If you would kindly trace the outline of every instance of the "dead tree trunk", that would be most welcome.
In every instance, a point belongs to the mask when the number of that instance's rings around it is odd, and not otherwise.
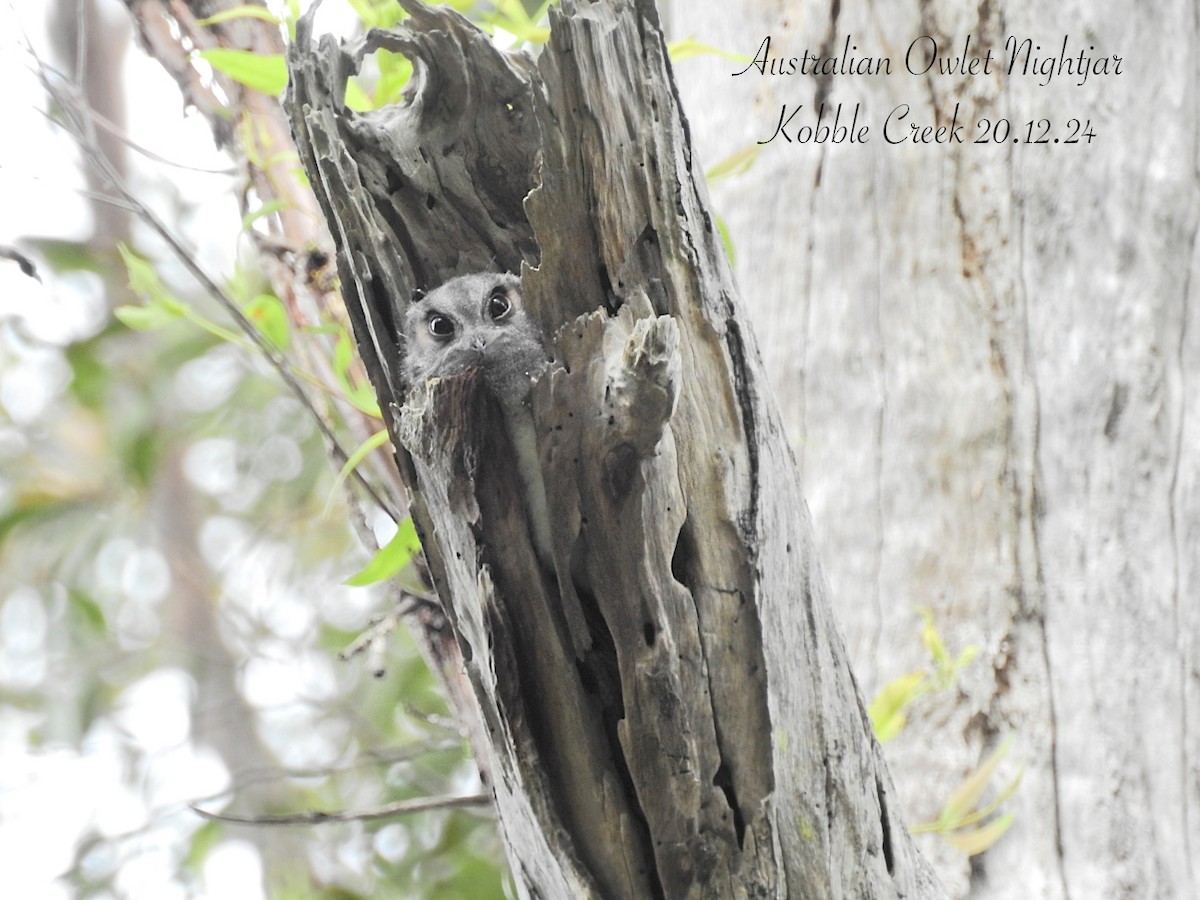
[[[476,752],[490,777],[519,892],[535,897],[924,897],[941,895],[892,806],[892,788],[836,633],[793,464],[694,164],[652,1],[567,2],[537,67],[525,56],[504,55],[459,15],[406,0],[407,26],[345,47],[327,39],[314,49],[306,20],[293,47],[288,105],[298,146],[338,245],[342,286],[364,360],[385,409],[431,572],[466,666]],[[412,293],[469,271],[521,270],[528,305],[551,340],[555,361],[533,389],[532,406],[555,537],[552,565],[540,561],[531,543],[512,454],[496,403],[471,376],[437,382],[408,396],[400,375],[403,312]],[[365,54],[382,47],[408,54],[416,65],[407,105],[358,116],[343,107],[345,80]]]

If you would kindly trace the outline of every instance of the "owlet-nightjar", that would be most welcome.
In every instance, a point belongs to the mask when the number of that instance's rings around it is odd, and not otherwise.
[[[528,395],[531,378],[540,374],[548,363],[539,328],[525,311],[516,275],[488,273],[462,276],[452,279],[410,306],[406,318],[407,353],[405,363],[405,374],[411,386],[432,378],[458,375],[472,368],[480,368],[491,391],[502,404],[522,403]]]
[[[538,461],[536,434],[528,404],[532,378],[541,374],[549,362],[538,326],[524,309],[519,279],[511,274],[487,274],[464,275],[450,280],[410,306],[406,316],[406,353],[404,372],[410,387],[430,379],[458,375],[478,367],[491,394],[500,401],[525,496],[535,548],[545,564],[550,565],[551,543],[545,491]]]

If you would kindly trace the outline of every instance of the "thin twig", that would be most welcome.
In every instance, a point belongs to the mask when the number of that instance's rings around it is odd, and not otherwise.
[[[121,198],[113,196],[96,191],[80,188],[76,192],[79,196],[86,199],[106,204],[115,208],[135,214],[138,214],[138,207],[128,202]]]
[[[190,807],[195,813],[208,820],[229,824],[256,826],[296,826],[315,825],[336,822],[368,821],[433,810],[476,807],[486,806],[491,803],[491,795],[480,793],[471,795],[432,797],[403,801],[374,809],[355,812],[328,812],[315,810],[307,812],[281,816],[240,816],[209,812],[194,805]]]
[[[190,807],[217,802],[223,798],[231,798],[237,793],[252,787],[282,783],[295,780],[335,778],[346,773],[374,767],[389,767],[404,763],[410,763],[429,755],[463,750],[463,740],[455,734],[452,738],[407,746],[402,749],[385,753],[365,749],[362,757],[344,765],[311,768],[307,769],[283,768],[266,765],[242,769],[233,773],[231,786],[204,796],[193,798],[188,805]]]
[[[345,662],[362,653],[367,653],[367,664],[374,677],[381,678],[386,674],[385,660],[388,636],[399,627],[402,619],[423,603],[430,602],[426,599],[405,591],[396,605],[389,613],[372,619],[365,630],[353,641],[339,653],[339,659]]]
[[[81,112],[88,116],[93,125],[98,125],[122,144],[137,153],[155,162],[185,171],[220,176],[233,176],[237,174],[236,168],[232,166],[220,169],[190,165],[170,159],[133,140],[123,128],[89,106],[85,106]],[[67,82],[72,81],[69,76],[56,67],[38,59],[35,55],[38,66],[43,68],[47,72]],[[44,110],[39,110],[49,121],[59,124],[50,113]],[[32,71],[42,81],[42,74],[36,67]]]

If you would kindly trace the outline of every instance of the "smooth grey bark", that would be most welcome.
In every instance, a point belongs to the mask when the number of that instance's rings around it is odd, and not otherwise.
[[[1198,288],[1200,37],[1194,3],[1168,2],[1146,21],[1113,4],[804,2],[745,0],[732,5],[666,2],[676,33],[749,55],[771,34],[774,56],[840,52],[848,35],[859,56],[886,54],[900,65],[909,42],[927,33],[956,57],[969,33],[973,53],[998,52],[1009,35],[1034,38],[1050,56],[1068,35],[1074,48],[1124,56],[1123,75],[1080,79],[930,75],[732,77],[743,65],[697,61],[681,65],[681,90],[706,165],[771,135],[783,103],[860,105],[873,139],[860,146],[770,143],[747,174],[714,187],[715,204],[734,234],[741,282],[797,456],[854,668],[867,692],[925,663],[913,606],[930,606],[950,646],[981,645],[985,651],[952,694],[930,700],[886,751],[910,821],[930,821],[949,791],[1005,735],[1016,737],[1005,775],[1024,769],[1010,833],[971,863],[931,835],[920,840],[953,895],[991,898],[1185,897],[1200,894],[1200,312]],[[948,124],[958,103],[960,123],[1007,116],[1025,140],[1025,121],[1049,118],[1060,138],[1068,118],[1090,119],[1098,139],[1075,145],[886,145],[878,133],[885,114],[904,102],[918,122]]]
[[[344,47],[327,38],[314,48],[307,18],[297,28],[287,103],[299,150],[337,243],[342,287],[361,353],[388,417],[412,511],[471,692],[457,698],[493,791],[519,892],[527,897],[937,897],[941,894],[891,803],[891,785],[836,632],[790,450],[718,238],[651,2],[565,3],[540,60],[500,53],[460,15],[404,0],[411,17],[402,28]],[[539,560],[533,545],[500,406],[471,375],[409,388],[400,382],[403,312],[414,289],[430,289],[453,275],[496,268],[521,271],[528,306],[551,338],[554,359],[530,397],[555,538],[552,560]],[[382,46],[414,59],[414,82],[404,105],[358,116],[342,106],[345,80],[365,54]]]

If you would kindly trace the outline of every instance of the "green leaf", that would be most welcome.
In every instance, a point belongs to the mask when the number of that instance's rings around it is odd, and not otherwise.
[[[886,684],[876,696],[870,705],[868,711],[877,739],[881,744],[891,740],[903,729],[907,721],[905,710],[922,692],[927,675],[923,672],[915,672],[896,679]]]
[[[482,21],[491,26],[502,29],[522,41],[533,44],[543,44],[549,39],[549,28],[540,24],[550,4],[545,3],[532,15],[527,12],[521,0],[494,0],[495,11],[481,16]]]
[[[122,244],[117,246],[127,270],[130,289],[147,303],[147,308],[159,310],[158,315],[167,319],[187,314],[187,306],[174,298],[162,283],[156,271],[148,261],[132,252],[126,245]],[[139,309],[135,307],[124,306],[115,311],[119,318],[131,327],[145,329],[149,327],[158,327],[163,323],[133,314],[127,318],[134,320],[143,319],[139,324],[133,324],[120,314],[121,309]]]
[[[680,40],[668,43],[668,53],[672,62],[677,62],[693,57],[703,55],[715,55],[735,62],[749,64],[753,58],[744,55],[726,51],[698,41],[691,36]]]
[[[500,17],[509,21],[517,27],[527,27],[535,24],[531,19],[520,0],[494,0],[494,5]]]
[[[112,371],[97,355],[100,342],[112,332],[107,329],[91,339],[69,345],[65,351],[65,357],[72,371],[70,387],[71,392],[82,405],[93,411],[100,411],[107,397],[112,378]]]
[[[68,590],[69,606],[73,618],[82,623],[86,630],[97,635],[105,635],[108,630],[108,622],[102,607],[94,598],[74,588]]]
[[[544,0],[536,12],[531,15],[531,19],[537,23],[547,16],[550,8],[558,3],[558,0]]]
[[[204,862],[212,850],[223,837],[224,829],[220,822],[207,821],[193,834],[188,851],[183,861],[183,866],[192,871],[200,871]]]
[[[120,244],[118,248],[128,274],[128,282],[132,291],[144,300],[156,300],[165,293],[157,274],[148,261],[133,252],[124,244]]]
[[[411,79],[412,71],[412,61],[400,54],[382,49],[375,53],[375,58],[380,74],[379,82],[375,85],[373,104],[377,108],[398,102]]]
[[[350,78],[346,83],[346,88],[344,101],[347,108],[357,112],[364,112],[376,108],[370,97],[356,78]]]
[[[951,833],[944,836],[950,844],[968,856],[973,856],[984,852],[997,842],[1007,831],[1014,821],[1014,815],[1010,813],[999,817],[985,825],[973,830]]]
[[[714,212],[713,214],[715,222],[731,267],[735,265],[736,261],[736,253],[734,244],[726,223],[723,218]]]
[[[272,345],[279,350],[286,350],[290,343],[290,323],[282,303],[276,296],[264,294],[256,297],[245,306],[243,311],[246,316]]]
[[[352,381],[350,369],[354,362],[353,346],[349,335],[343,329],[334,350],[334,375],[340,386],[345,399],[362,412],[376,418],[383,418],[370,384],[360,384],[356,386]]]
[[[954,668],[957,670],[964,668],[977,657],[981,649],[978,645],[971,644],[965,647],[954,664]]]
[[[359,17],[364,24],[369,26],[374,24],[373,20],[375,15],[373,5],[369,0],[347,0],[347,3]]]
[[[412,520],[409,516],[401,522],[396,533],[388,543],[380,549],[365,567],[344,582],[350,586],[363,586],[387,580],[402,570],[420,550],[420,543]]]
[[[372,28],[391,28],[407,15],[395,0],[346,0],[367,27]]]
[[[185,308],[183,312],[185,319],[222,341],[249,349],[256,349],[254,345],[244,340],[241,334],[234,332],[199,314]]]
[[[129,283],[132,290],[146,301],[146,306],[140,307],[125,305],[114,310],[114,315],[128,327],[138,330],[151,330],[163,327],[176,317],[182,317],[222,340],[234,343],[243,343],[239,335],[193,311],[190,307],[176,299],[165,289],[150,263],[137,255],[121,244],[119,250],[129,274]]]
[[[25,237],[21,241],[34,249],[42,256],[49,268],[56,272],[87,271],[103,274],[107,272],[108,262],[104,261],[86,243],[45,238]]]
[[[485,23],[511,34],[520,41],[531,44],[544,44],[549,40],[550,29],[545,27],[525,25],[521,22],[495,15],[486,15],[481,18]]]
[[[995,813],[1017,790],[1023,777],[1023,767],[1017,773],[1005,788],[987,805],[979,807],[963,819],[961,825],[973,824]]]
[[[253,18],[277,25],[281,24],[281,20],[266,9],[260,6],[242,6],[220,12],[208,17],[197,20],[195,24],[204,27],[219,24],[223,22],[243,18]]]
[[[917,610],[924,620],[924,624],[922,632],[922,639],[935,664],[939,671],[943,671],[953,664],[937,628],[933,611],[927,607],[919,607]]]
[[[373,86],[369,94],[363,82],[353,78],[347,81],[344,102],[347,107],[358,112],[384,107],[400,101],[404,90],[411,80],[412,62],[402,54],[379,48],[371,57],[377,70],[377,77],[371,82]]]
[[[120,460],[132,482],[141,487],[147,487],[152,481],[157,471],[164,451],[162,434],[154,428],[145,428],[136,431],[120,444]]]
[[[301,14],[299,0],[287,0],[285,21],[287,26],[288,40],[294,42],[296,37],[296,26]]]
[[[251,226],[255,222],[262,218],[272,215],[282,210],[287,208],[291,205],[289,201],[282,199],[276,199],[265,203],[260,207],[244,216],[242,222],[242,230],[249,230]]]
[[[284,54],[261,54],[249,51],[219,48],[200,51],[199,57],[207,61],[213,68],[240,83],[266,94],[277,97],[281,95],[287,83],[287,70]]]
[[[706,180],[712,182],[734,174],[740,174],[748,170],[757,159],[762,149],[762,145],[755,144],[747,146],[733,154],[718,162],[705,173]]]
[[[122,305],[113,310],[115,317],[129,328],[140,331],[149,331],[161,328],[180,317],[164,305],[156,304],[147,306]]]
[[[346,462],[338,474],[330,491],[329,498],[326,505],[327,511],[334,497],[344,481],[355,468],[372,452],[379,447],[385,445],[390,438],[386,429],[380,429],[365,441],[352,453],[348,457]]]
[[[976,807],[981,796],[1001,763],[1013,744],[1011,735],[995,749],[979,767],[970,774],[950,795],[939,816],[938,823],[946,828],[953,828],[962,824],[968,813]]]
[[[20,498],[14,508],[0,516],[0,545],[2,545],[12,531],[21,526],[43,524],[67,515],[82,507],[83,503],[71,498],[62,498],[40,494],[36,494]]]

